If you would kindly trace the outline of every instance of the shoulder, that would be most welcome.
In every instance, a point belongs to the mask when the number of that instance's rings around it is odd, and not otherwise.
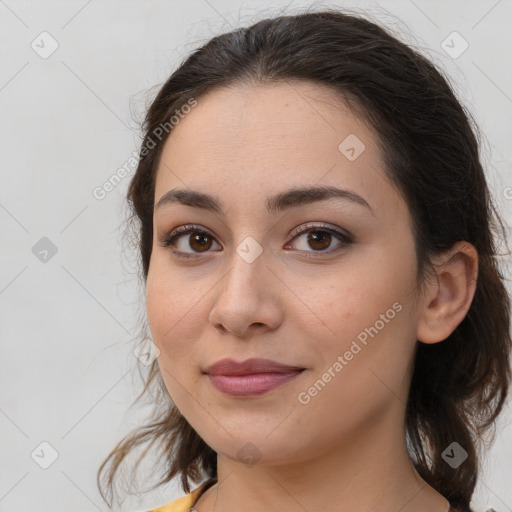
[[[189,510],[197,500],[202,493],[215,482],[209,481],[205,482],[184,496],[177,499],[171,502],[161,506],[157,508],[154,508],[146,512],[188,512]]]

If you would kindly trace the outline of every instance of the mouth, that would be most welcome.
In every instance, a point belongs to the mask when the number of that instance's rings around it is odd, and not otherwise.
[[[238,376],[265,373],[288,373],[303,370],[306,368],[284,364],[270,359],[254,358],[239,362],[232,359],[226,358],[220,360],[204,369],[203,372],[210,375]]]
[[[258,396],[269,392],[295,379],[303,373],[306,369],[303,368],[299,369],[293,369],[285,371],[273,372],[247,373],[234,375],[218,374],[206,374],[212,384],[218,391],[231,396]]]

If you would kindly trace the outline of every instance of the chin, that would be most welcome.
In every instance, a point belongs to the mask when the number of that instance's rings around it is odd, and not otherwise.
[[[218,454],[237,462],[242,463],[248,467],[255,465],[278,465],[299,462],[306,456],[306,451],[313,450],[306,439],[297,439],[295,443],[290,443],[290,435],[284,430],[278,433],[279,427],[272,432],[272,427],[261,431],[248,430],[238,433],[233,432],[226,428],[233,436],[228,435],[221,440],[216,438],[209,442],[203,437],[206,443]]]

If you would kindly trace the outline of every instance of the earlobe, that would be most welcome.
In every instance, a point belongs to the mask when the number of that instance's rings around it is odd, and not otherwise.
[[[419,341],[431,344],[443,341],[452,333],[465,317],[470,307],[475,293],[478,274],[478,253],[473,245],[465,241],[461,241],[454,244],[452,248],[434,259],[434,274],[426,285],[424,297],[419,307],[418,324],[416,337]]]

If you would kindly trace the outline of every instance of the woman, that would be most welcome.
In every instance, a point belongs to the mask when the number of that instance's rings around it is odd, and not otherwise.
[[[498,267],[495,235],[504,236],[503,226],[488,191],[472,121],[444,79],[429,61],[372,22],[333,9],[268,19],[214,38],[190,56],[168,79],[148,110],[139,166],[127,192],[138,228],[149,327],[160,356],[153,362],[143,393],[153,384],[160,390],[152,420],[119,443],[100,467],[98,477],[111,459],[107,490],[111,491],[121,461],[137,444],[158,442],[160,458],[167,464],[161,485],[180,475],[186,496],[154,511],[312,510],[429,512],[468,511],[478,475],[480,442],[503,408],[510,382],[510,299]],[[191,491],[188,480],[201,484]]]

